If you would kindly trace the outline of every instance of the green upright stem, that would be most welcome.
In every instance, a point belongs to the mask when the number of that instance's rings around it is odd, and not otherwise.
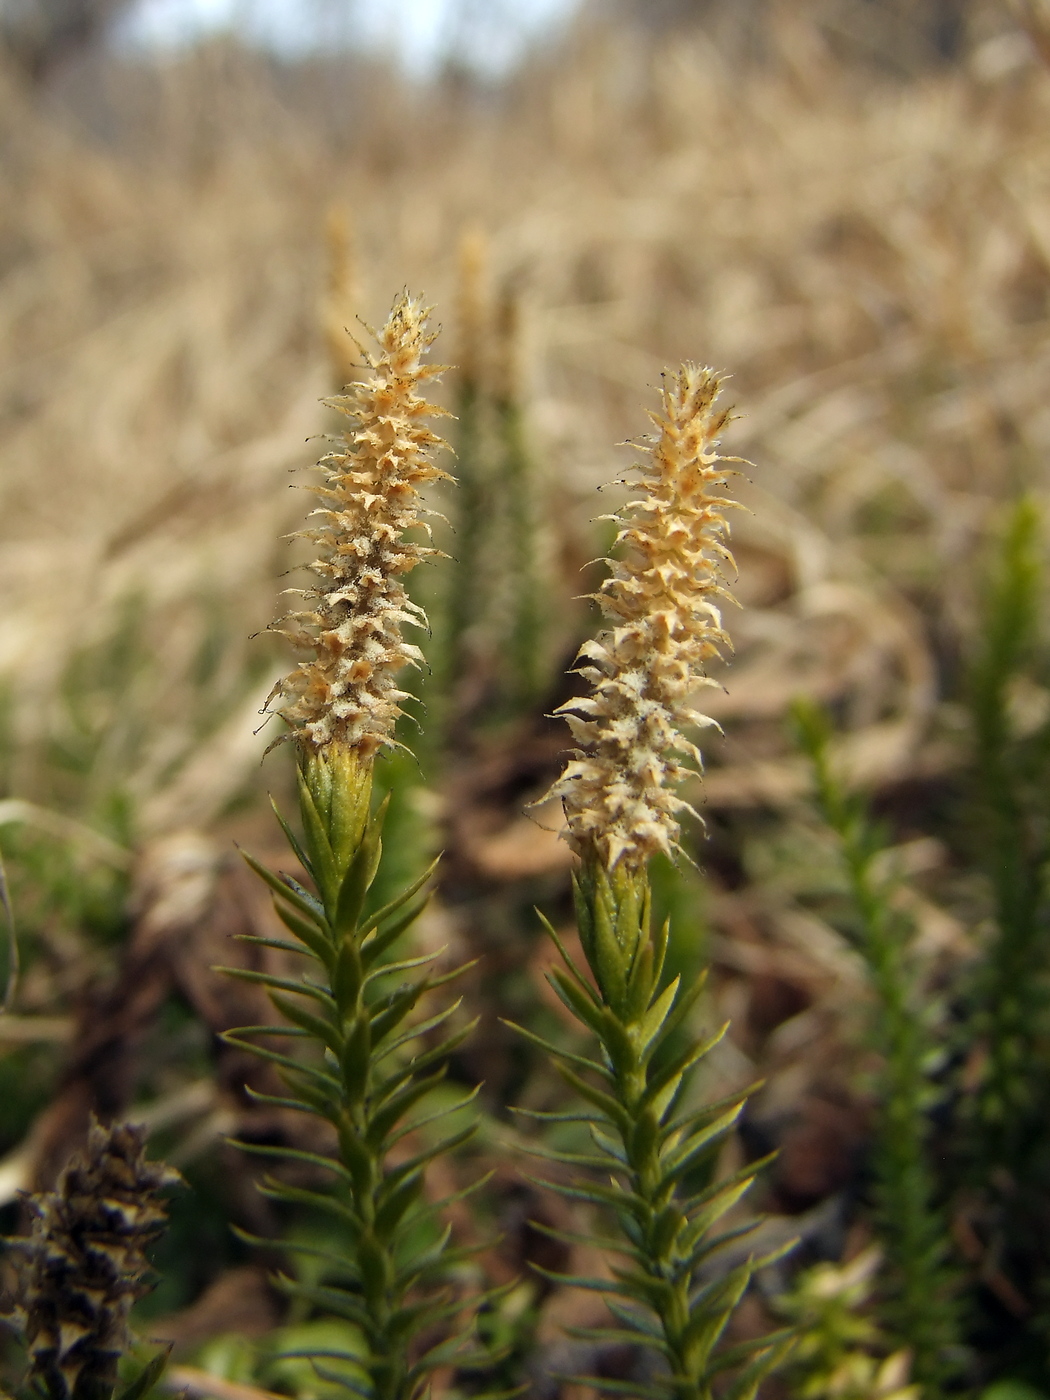
[[[321,879],[322,900],[336,956],[331,988],[337,1017],[343,1032],[337,1053],[341,1100],[336,1121],[343,1164],[349,1172],[349,1198],[355,1217],[355,1231],[370,1353],[370,1370],[377,1400],[399,1400],[405,1393],[406,1359],[391,1333],[392,1301],[397,1291],[397,1267],[391,1223],[377,1213],[377,1198],[385,1174],[382,1154],[368,1149],[375,1141],[375,1099],[372,1013],[364,998],[365,976],[357,916],[378,862],[364,845],[372,783],[371,769],[345,784],[333,780],[332,765],[313,756],[304,763],[300,798],[303,826],[322,850],[325,837],[332,852],[331,875]],[[361,867],[353,893],[356,910],[340,899],[356,864]],[[321,832],[314,832],[315,815],[320,818]]]
[[[945,1292],[946,1229],[935,1204],[935,1183],[928,1163],[928,1085],[923,1068],[930,1046],[912,997],[913,986],[903,938],[872,875],[870,852],[866,852],[856,830],[839,831],[851,890],[860,918],[872,985],[879,1007],[877,1034],[883,1061],[880,1113],[883,1122],[876,1147],[877,1195],[882,1230],[887,1239],[887,1256],[897,1278],[885,1305],[900,1338],[913,1350],[913,1377],[926,1387],[937,1385],[946,1375],[946,1350],[956,1341],[954,1319]]]
[[[463,1355],[463,1337],[457,1334],[415,1357],[411,1345],[422,1333],[455,1317],[462,1305],[442,1289],[453,1254],[444,1248],[447,1235],[422,1197],[424,1170],[430,1160],[468,1140],[475,1123],[403,1160],[391,1161],[391,1150],[410,1128],[404,1118],[442,1081],[446,1056],[471,1031],[468,1025],[413,1055],[406,1048],[418,1037],[439,1027],[455,1010],[455,1005],[422,1022],[406,1023],[420,1000],[459,972],[400,982],[393,991],[383,992],[384,979],[430,960],[388,961],[388,949],[421,911],[428,872],[380,911],[367,913],[368,894],[380,862],[383,809],[371,814],[372,763],[354,751],[333,746],[324,754],[309,752],[300,759],[299,784],[303,842],[284,827],[317,890],[316,898],[290,878],[276,876],[248,858],[275,893],[278,913],[321,975],[298,982],[261,973],[234,973],[263,983],[290,1027],[251,1027],[232,1038],[279,1066],[293,1097],[279,1102],[328,1119],[338,1136],[338,1157],[241,1144],[248,1150],[306,1161],[331,1171],[335,1185],[327,1194],[269,1180],[265,1189],[275,1197],[322,1210],[350,1234],[351,1248],[345,1257],[328,1252],[341,1282],[323,1286],[289,1285],[291,1291],[358,1324],[368,1345],[367,1374],[369,1400],[411,1400],[423,1391],[430,1371]],[[305,1037],[325,1047],[321,1064],[277,1054],[242,1038],[261,1033]]]
[[[668,927],[654,936],[650,928],[650,892],[646,870],[620,870],[610,876],[597,858],[584,861],[574,887],[581,942],[596,986],[563,954],[566,968],[551,971],[552,986],[565,1004],[599,1039],[602,1056],[584,1063],[593,1078],[578,1074],[579,1059],[525,1031],[562,1062],[562,1075],[590,1106],[579,1120],[588,1123],[597,1156],[541,1152],[544,1156],[614,1177],[611,1187],[580,1178],[562,1194],[613,1209],[623,1240],[599,1242],[625,1256],[607,1302],[620,1327],[581,1334],[653,1348],[663,1356],[671,1375],[658,1386],[637,1383],[638,1396],[673,1394],[683,1400],[710,1400],[715,1376],[732,1367],[739,1372],[725,1396],[747,1400],[790,1343],[782,1333],[718,1352],[721,1337],[755,1270],[771,1260],[749,1258],[719,1269],[717,1249],[752,1226],[715,1233],[714,1227],[748,1189],[761,1163],[712,1182],[713,1158],[741,1112],[746,1096],[690,1110],[680,1103],[687,1078],[725,1031],[703,1040],[688,1036],[685,1048],[672,1056],[661,1054],[676,1030],[683,1027],[703,988],[702,978],[682,990],[678,978],[662,986]],[[700,1175],[709,1184],[691,1194],[690,1179]]]
[[[489,503],[482,446],[482,397],[478,386],[472,379],[461,383],[457,402],[458,432],[456,442],[458,499],[455,513],[456,535],[454,546],[455,566],[450,573],[450,592],[444,662],[448,681],[454,688],[470,661],[468,639],[471,626],[486,612],[486,601],[478,597],[482,581],[484,541],[491,522],[488,517]]]
[[[496,405],[502,443],[502,472],[508,532],[507,540],[510,593],[510,700],[517,710],[525,710],[536,698],[545,680],[544,611],[546,603],[539,567],[536,486],[533,465],[526,442],[524,415],[519,404],[510,398],[498,400]]]
[[[878,1008],[871,1032],[882,1061],[875,1163],[877,1210],[892,1282],[883,1305],[887,1320],[901,1342],[913,1351],[913,1377],[935,1394],[952,1369],[951,1355],[959,1340],[957,1312],[949,1291],[947,1230],[936,1203],[935,1180],[929,1164],[927,1107],[930,1094],[924,1066],[931,1048],[917,1001],[916,979],[908,957],[909,929],[891,905],[885,879],[875,869],[882,846],[862,807],[848,797],[832,775],[827,752],[828,731],[821,715],[799,707],[796,711],[802,741],[813,763],[821,814],[838,839],[849,892],[858,923],[857,946],[866,961]]]
[[[1031,1137],[1042,1132],[1041,1075],[1033,1074],[1046,1006],[1045,919],[1042,915],[1048,846],[1043,809],[1046,756],[1016,742],[1009,713],[1012,686],[1031,654],[1037,634],[1042,585],[1038,510],[1029,499],[1019,502],[1008,525],[997,575],[991,580],[981,651],[971,674],[969,698],[974,730],[975,788],[981,859],[993,891],[996,930],[985,965],[979,995],[978,1029],[987,1038],[988,1064],[979,1099],[979,1166],[984,1172],[1002,1162],[1015,1172],[1026,1156]],[[1026,787],[1035,800],[1025,800]]]

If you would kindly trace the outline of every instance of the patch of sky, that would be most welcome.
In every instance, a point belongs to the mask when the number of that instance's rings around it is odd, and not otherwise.
[[[290,56],[343,47],[389,54],[409,71],[423,77],[437,70],[450,55],[483,73],[498,75],[511,69],[529,45],[562,26],[576,7],[579,0],[137,0],[121,25],[121,40],[133,48],[157,51],[186,46],[213,34],[236,31],[252,42]]]

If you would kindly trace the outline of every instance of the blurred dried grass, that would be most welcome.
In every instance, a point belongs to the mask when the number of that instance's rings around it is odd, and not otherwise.
[[[4,594],[0,670],[14,678],[20,735],[43,722],[65,654],[91,634],[117,598],[141,591],[158,617],[153,640],[172,678],[185,671],[187,599],[207,586],[228,598],[246,632],[268,621],[285,552],[272,543],[298,509],[282,491],[288,469],[310,459],[327,381],[321,311],[326,213],[332,239],[351,237],[364,318],[377,318],[392,288],[408,281],[449,307],[458,234],[470,222],[488,230],[494,274],[527,278],[535,436],[558,486],[588,513],[590,487],[610,472],[609,443],[639,428],[638,395],[666,363],[691,355],[730,369],[745,413],[732,444],[756,463],[744,492],[755,513],[739,526],[746,611],[733,623],[739,651],[724,719],[765,733],[800,686],[849,708],[864,773],[907,769],[928,740],[938,701],[934,645],[951,647],[967,605],[971,553],[1002,495],[1040,481],[1048,438],[1050,198],[1043,153],[1049,86],[1035,47],[1041,10],[1023,4],[1017,26],[991,12],[965,60],[901,83],[844,65],[805,8],[766,7],[768,62],[731,70],[700,30],[641,46],[625,28],[590,21],[558,52],[538,55],[503,91],[486,91],[453,76],[420,90],[373,64],[320,72],[306,101],[308,78],[224,42],[138,71],[113,59],[35,99],[7,76],[0,119],[0,434]],[[731,802],[790,783],[785,771],[755,776],[766,751],[726,750],[752,772],[717,775],[709,796]]]

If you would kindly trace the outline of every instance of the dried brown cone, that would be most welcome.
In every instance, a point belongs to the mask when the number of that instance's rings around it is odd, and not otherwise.
[[[441,552],[404,537],[415,528],[429,533],[419,491],[429,482],[449,477],[432,463],[432,453],[445,443],[427,427],[427,420],[446,413],[423,398],[419,388],[445,368],[422,363],[437,334],[427,330],[428,307],[401,293],[378,337],[379,354],[365,355],[371,372],[362,382],[349,385],[345,395],[325,401],[351,420],[342,450],[328,455],[319,464],[327,483],[315,489],[325,504],[314,512],[324,523],[300,534],[321,547],[320,556],[309,566],[320,582],[303,593],[310,608],[288,615],[275,629],[311,656],[274,688],[270,701],[280,698],[279,712],[306,752],[320,753],[334,743],[355,750],[366,758],[393,741],[393,731],[407,693],[396,686],[398,672],[423,661],[419,648],[403,640],[403,623],[426,627],[426,614],[409,597],[402,579],[421,562]]]
[[[731,413],[716,406],[722,380],[712,370],[689,364],[665,378],[660,411],[649,414],[659,432],[646,443],[646,459],[635,467],[645,494],[612,517],[623,527],[616,538],[624,557],[609,561],[612,573],[595,597],[612,628],[581,647],[579,673],[591,681],[592,693],[560,707],[580,746],[551,792],[563,800],[570,844],[581,855],[595,854],[609,871],[621,863],[637,867],[658,850],[670,853],[678,847],[678,813],[693,810],[674,791],[702,757],[686,732],[715,723],[692,706],[697,688],[711,684],[704,666],[731,644],[722,626],[718,600],[728,596],[722,570],[735,567],[728,546],[727,509],[736,505],[724,495],[727,460],[718,453],[718,439]]]
[[[69,1162],[55,1191],[28,1198],[35,1217],[29,1236],[13,1241],[18,1283],[3,1319],[21,1334],[31,1362],[27,1380],[41,1382],[51,1400],[110,1400],[116,1383],[118,1362],[130,1344],[128,1317],[133,1303],[151,1289],[146,1249],[159,1236],[167,1216],[157,1194],[180,1178],[165,1165],[144,1159],[144,1131],[123,1123],[104,1128],[93,1121],[86,1151]]]

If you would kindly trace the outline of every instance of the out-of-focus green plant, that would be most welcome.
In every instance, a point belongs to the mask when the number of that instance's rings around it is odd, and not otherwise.
[[[540,698],[548,679],[547,674],[550,629],[546,621],[550,605],[548,582],[542,574],[540,554],[541,523],[536,461],[530,449],[522,380],[522,306],[519,291],[508,285],[500,299],[496,330],[497,375],[493,396],[500,460],[498,477],[501,520],[506,554],[505,573],[502,583],[509,657],[501,677],[504,702],[513,714],[525,711]]]
[[[456,386],[456,498],[454,508],[453,563],[449,571],[447,602],[437,615],[441,621],[435,665],[442,692],[433,702],[443,711],[454,703],[464,677],[472,671],[477,637],[489,623],[493,599],[492,579],[487,576],[491,561],[486,544],[491,537],[494,518],[492,464],[486,451],[487,424],[485,361],[488,345],[485,288],[487,241],[479,228],[465,230],[459,249],[459,361]]]
[[[787,1292],[776,1300],[776,1309],[796,1326],[798,1337],[785,1378],[792,1396],[800,1400],[920,1400],[921,1388],[908,1382],[910,1358],[906,1350],[890,1353],[885,1339],[869,1311],[875,1276],[881,1264],[881,1252],[873,1246],[845,1265],[821,1264],[800,1272]]]
[[[958,1149],[958,1183],[964,1185],[984,1248],[1025,1303],[1001,1311],[993,1297],[977,1344],[994,1346],[1012,1375],[1042,1381],[1050,1326],[1050,1255],[1044,1227],[1045,1198],[1050,1185],[1050,894],[1050,644],[1044,618],[1047,602],[1046,543],[1041,510],[1033,499],[1023,496],[1008,511],[988,569],[979,579],[980,614],[964,692],[970,720],[971,756],[967,797],[957,828],[964,829],[959,852],[983,878],[989,908],[979,932],[980,953],[961,989],[960,1051],[965,1064],[952,1140]]]
[[[980,1400],[1047,1400],[1046,1392],[1019,1380],[1005,1379],[993,1383],[981,1392]]]
[[[830,753],[831,727],[825,714],[815,704],[799,701],[793,711],[798,743],[812,764],[819,813],[835,838],[851,911],[847,932],[866,964],[875,1005],[868,1032],[881,1060],[877,1089],[878,1114],[873,1166],[878,1227],[885,1246],[887,1278],[881,1308],[892,1338],[912,1350],[915,1379],[933,1395],[959,1365],[959,1310],[953,1287],[950,1239],[929,1154],[929,1113],[934,1097],[928,1073],[934,1050],[929,1017],[911,949],[911,926],[894,902],[894,875],[885,868],[885,841],[860,795],[849,792],[834,772]]]
[[[0,701],[0,829],[30,958],[36,932],[53,921],[98,945],[117,943],[127,926],[128,881],[134,845],[143,838],[143,809],[170,787],[258,684],[270,662],[264,651],[252,656],[236,620],[213,593],[204,592],[163,620],[178,640],[165,670],[158,667],[154,636],[160,623],[141,596],[122,597],[95,636],[71,652],[50,698],[23,733],[12,703]],[[228,800],[231,805],[255,777],[250,769],[231,783]]]
[[[975,819],[975,854],[992,890],[995,922],[977,975],[974,1032],[987,1049],[972,1143],[974,1162],[982,1175],[999,1165],[1018,1178],[1028,1175],[1033,1152],[1046,1140],[1050,1093],[1045,1065],[1050,999],[1050,904],[1046,883],[1050,852],[1050,704],[1044,704],[1047,667],[1039,658],[1045,585],[1041,517],[1035,502],[1025,497],[1012,510],[984,596],[986,601],[967,689],[973,736],[972,802]]]
[[[522,361],[522,297],[514,279],[506,280],[494,307],[488,286],[488,243],[479,229],[468,229],[461,240],[459,306],[460,339],[456,385],[457,492],[449,508],[454,527],[447,549],[452,556],[447,597],[435,614],[438,691],[429,707],[447,718],[468,714],[500,722],[529,713],[548,683],[554,625],[550,606],[551,578],[542,566],[544,528],[540,474],[530,443]],[[469,677],[475,682],[473,690],[462,683]]]
[[[206,1373],[220,1379],[269,1391],[294,1395],[299,1400],[343,1400],[348,1390],[353,1394],[363,1377],[367,1354],[360,1328],[335,1316],[288,1323],[255,1340],[233,1332],[211,1338],[200,1350],[195,1363]],[[320,1368],[316,1363],[322,1357],[326,1359]]]

